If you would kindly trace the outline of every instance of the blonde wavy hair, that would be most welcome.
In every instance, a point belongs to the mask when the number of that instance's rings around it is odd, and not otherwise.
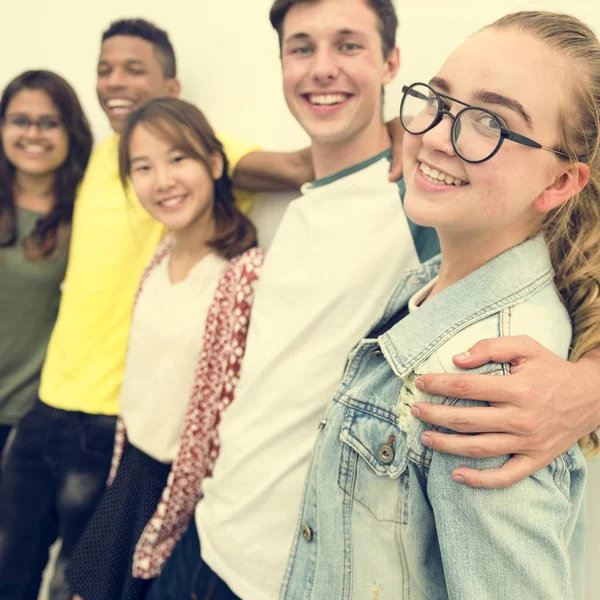
[[[543,225],[555,272],[555,282],[573,322],[573,340],[569,359],[574,362],[590,350],[600,347],[600,42],[591,28],[573,16],[545,11],[524,11],[506,15],[485,29],[515,29],[531,34],[565,57],[569,64],[569,80],[564,83],[570,86],[570,103],[560,116],[561,148],[573,163],[583,162],[590,166],[590,179],[582,191],[560,207],[549,214]],[[579,440],[580,446],[588,457],[600,452],[599,429]]]

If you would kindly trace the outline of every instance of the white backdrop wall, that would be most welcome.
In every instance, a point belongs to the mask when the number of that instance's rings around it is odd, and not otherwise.
[[[94,94],[95,72],[101,32],[116,18],[140,16],[153,21],[169,31],[177,53],[184,98],[197,103],[206,113],[216,128],[267,148],[294,149],[307,143],[307,138],[287,111],[281,90],[277,42],[267,18],[271,0],[104,0],[97,2],[74,0],[30,0],[26,2],[2,0],[0,47],[0,88],[23,69],[48,68],[61,74],[73,84],[92,123],[96,139],[100,140],[111,132]],[[497,0],[412,1],[398,2],[400,24],[398,40],[402,53],[402,68],[395,82],[387,88],[386,116],[396,114],[402,84],[431,77],[451,50],[473,31],[507,12],[520,9],[558,10],[578,15],[600,32],[600,2],[596,0]],[[600,599],[600,484],[600,459],[590,465],[587,600]],[[263,244],[269,243],[286,203],[284,198],[262,198],[254,212]]]

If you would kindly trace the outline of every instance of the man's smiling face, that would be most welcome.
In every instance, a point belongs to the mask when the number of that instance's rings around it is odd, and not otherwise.
[[[152,98],[178,95],[174,85],[175,79],[166,78],[156,50],[152,43],[139,37],[124,35],[117,35],[107,39],[102,43],[97,72],[97,93],[100,104],[107,116],[114,131],[118,133],[122,130],[125,118],[134,110]]]

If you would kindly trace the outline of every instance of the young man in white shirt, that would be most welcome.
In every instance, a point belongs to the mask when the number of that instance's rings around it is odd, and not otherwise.
[[[402,206],[402,184],[390,181],[390,139],[383,117],[383,86],[394,79],[400,63],[395,41],[397,19],[391,0],[322,0],[272,8],[274,26],[281,20],[281,51],[284,93],[291,112],[311,137],[311,151],[316,180],[302,187],[303,195],[290,204],[269,250],[257,290],[241,377],[233,404],[227,410],[220,425],[221,452],[212,478],[205,480],[204,497],[197,507],[196,521],[200,545],[193,524],[150,593],[151,600],[187,597],[192,580],[198,598],[214,587],[213,598],[271,599],[277,596],[293,534],[304,480],[320,417],[338,385],[348,353],[381,314],[400,273],[439,252],[435,231],[409,223]]]

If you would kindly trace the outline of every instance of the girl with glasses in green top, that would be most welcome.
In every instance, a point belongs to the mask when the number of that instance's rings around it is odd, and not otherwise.
[[[21,73],[7,85],[0,99],[0,290],[0,452],[4,446],[11,428],[31,407],[36,399],[40,372],[50,335],[56,318],[60,294],[60,285],[66,271],[69,231],[76,191],[83,177],[92,146],[91,130],[74,90],[63,78],[49,71],[37,70]]]

